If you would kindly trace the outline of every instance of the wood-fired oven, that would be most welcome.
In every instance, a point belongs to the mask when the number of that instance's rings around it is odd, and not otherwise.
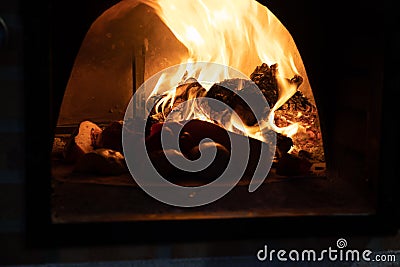
[[[324,5],[316,1],[230,1],[229,7],[223,0],[211,6],[212,1],[181,1],[87,0],[64,3],[49,0],[47,5],[38,4],[33,10],[25,9],[27,34],[26,56],[28,176],[30,206],[41,207],[43,212],[30,211],[31,226],[50,225],[55,229],[85,229],[90,237],[96,229],[114,229],[118,239],[126,239],[121,234],[131,226],[155,230],[161,226],[198,230],[194,236],[201,237],[205,231],[197,229],[203,224],[221,228],[221,236],[229,236],[228,232],[238,225],[264,225],[266,232],[286,234],[295,232],[294,224],[309,230],[323,230],[322,223],[336,223],[337,227],[356,229],[360,222],[367,219],[371,224],[391,221],[387,214],[394,202],[390,161],[388,157],[387,110],[385,103],[390,85],[386,73],[383,5],[373,3],[341,1]],[[123,132],[141,111],[145,110],[145,130],[134,138],[143,138],[152,163],[172,182],[188,187],[203,185],[213,180],[226,165],[224,156],[229,155],[231,147],[226,142],[226,132],[233,132],[237,137],[251,140],[249,164],[244,176],[232,190],[214,202],[194,207],[184,207],[169,205],[151,197],[138,185],[125,161]],[[159,128],[164,125],[173,125],[189,121],[182,131],[177,133],[184,157],[195,160],[199,142],[203,137],[219,141],[220,163],[200,174],[181,172],[167,164],[161,152],[177,155],[160,147]],[[254,192],[249,192],[250,178],[260,157],[260,144],[273,142],[270,171]],[[230,108],[224,109],[207,102],[208,114],[203,106],[197,114],[193,102],[178,113],[174,110],[181,102],[204,97],[224,102]],[[196,65],[196,61],[212,62],[234,69],[236,74],[217,76],[231,71],[223,67],[221,73],[205,77],[202,73],[209,65]],[[239,116],[230,115],[228,124],[209,115],[229,110]],[[242,93],[255,99],[255,112],[239,98]],[[161,72],[178,64],[190,62],[183,69],[175,68],[173,78]],[[134,94],[133,111],[126,111]],[[264,96],[268,107],[258,108],[265,102],[259,101]],[[236,123],[237,116],[245,123]],[[258,115],[266,119],[261,124]]]

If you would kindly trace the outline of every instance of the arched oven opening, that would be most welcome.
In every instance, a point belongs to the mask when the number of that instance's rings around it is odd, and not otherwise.
[[[201,6],[196,0],[192,6],[185,1],[131,1],[98,4],[93,21],[86,20],[88,28],[75,36],[75,53],[62,55],[61,50],[69,45],[56,38],[58,57],[54,57],[55,77],[61,77],[56,88],[53,115],[55,133],[52,152],[52,218],[55,223],[154,220],[198,218],[230,218],[354,214],[372,214],[375,209],[379,167],[378,163],[383,75],[382,35],[364,41],[368,31],[379,26],[352,19],[354,10],[331,6],[329,10],[315,3],[295,3],[289,8],[277,2],[265,3],[248,0],[232,5]],[[235,188],[217,202],[184,211],[179,207],[168,206],[146,195],[136,182],[126,164],[122,137],[124,128],[141,112],[145,113],[146,129],[139,138],[143,138],[150,158],[158,171],[171,182],[188,187],[207,184],[217,177],[227,164],[224,155],[229,158],[231,146],[227,143],[226,131],[251,141],[249,165]],[[165,161],[165,152],[194,160],[198,156],[199,142],[204,138],[217,139],[221,161],[205,171],[193,175],[175,168]],[[275,144],[270,171],[256,190],[250,194],[248,188],[260,157],[260,147],[271,142]],[[160,126],[166,126],[179,138],[182,151],[171,151],[160,146]],[[180,103],[207,97],[225,104],[224,108],[207,103],[207,108],[194,109],[192,103],[181,108]],[[183,131],[173,132],[174,124],[192,121]],[[213,62],[229,68],[210,69],[208,65],[195,62]],[[126,113],[133,94],[139,99],[133,105],[134,112]],[[255,100],[254,108],[243,102],[243,94]],[[185,64],[173,73],[159,73],[178,64]],[[257,110],[263,104],[256,101],[262,97],[266,99],[268,108]],[[55,66],[64,59],[70,64]],[[372,10],[366,4],[364,10]],[[140,95],[135,94],[141,88]]]

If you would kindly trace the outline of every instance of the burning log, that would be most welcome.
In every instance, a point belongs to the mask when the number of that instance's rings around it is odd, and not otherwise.
[[[228,79],[219,83],[215,83],[209,90],[206,95],[206,97],[218,100],[227,105],[234,110],[245,124],[249,126],[254,126],[257,122],[257,117],[255,116],[261,117],[263,113],[268,112],[264,109],[265,105],[259,90],[251,81],[241,79]],[[238,93],[240,91],[244,98],[250,100],[252,104],[252,110],[249,106]],[[210,103],[209,104],[215,112],[221,112],[220,108],[216,105]]]
[[[271,108],[274,107],[279,97],[279,90],[277,78],[278,70],[278,65],[274,64],[269,67],[265,62],[261,65],[256,67],[256,68],[250,76],[250,79],[257,85],[264,96],[267,100],[268,103]],[[278,109],[286,110],[307,111],[311,109],[315,109],[315,106],[311,103],[309,99],[303,95],[301,91],[297,90],[295,94],[281,107]],[[296,84],[298,88],[303,83],[303,77],[296,75],[288,81],[293,84]]]
[[[277,73],[277,64],[274,64],[269,67],[265,62],[261,65],[256,67],[252,74],[250,75],[250,79],[258,86],[269,104],[271,108],[275,105],[279,97],[279,92],[278,85],[276,77]]]
[[[148,119],[147,124],[146,136],[149,136],[152,126],[162,123],[167,115],[177,106],[182,102],[194,97],[204,96],[208,99],[216,99],[217,101],[208,101],[207,104],[211,111],[220,114],[227,110],[226,105],[236,112],[242,121],[248,126],[253,126],[257,124],[257,117],[266,118],[268,115],[269,110],[265,110],[265,103],[262,97],[265,97],[270,107],[273,107],[279,96],[277,77],[277,63],[270,67],[266,64],[262,64],[261,66],[257,66],[251,77],[252,81],[238,78],[234,79],[227,79],[221,82],[215,84],[207,91],[194,79],[187,80],[185,84],[181,85],[176,88],[175,99],[172,106],[170,102],[161,103],[163,96],[157,98],[155,108],[153,108]],[[293,140],[289,137],[277,133],[277,142],[276,159],[283,158],[293,146]],[[301,107],[308,103],[307,99],[298,91],[290,101],[290,107],[293,108]],[[187,141],[194,137],[186,132],[182,139],[181,146],[184,154],[191,148]],[[154,141],[148,143],[150,147],[159,147],[159,138],[153,136]],[[300,85],[302,81],[301,76],[296,76],[289,82]],[[241,96],[251,101],[252,105],[252,110],[248,105]],[[165,109],[160,109],[160,105],[164,105]],[[204,136],[205,139],[210,136]],[[254,83],[259,86],[254,86]],[[224,146],[228,148],[226,144]]]
[[[264,63],[258,66],[250,76],[251,80],[259,87],[254,86],[252,82],[244,79],[227,79],[221,82],[215,84],[207,91],[194,79],[187,80],[184,84],[177,87],[173,100],[173,104],[170,103],[171,99],[169,99],[165,102],[161,103],[166,95],[156,96],[154,108],[151,110],[148,122],[148,129],[150,129],[152,124],[159,122],[164,122],[165,117],[180,104],[185,101],[203,96],[220,101],[234,110],[246,125],[251,126],[255,125],[257,121],[256,117],[265,115],[264,104],[262,97],[263,95],[271,108],[275,105],[279,97],[279,91],[277,79],[278,68],[277,64],[269,66]],[[306,112],[316,110],[315,106],[299,91],[296,92],[279,110],[287,110],[299,112]],[[288,81],[295,84],[299,87],[303,81],[301,77],[296,75]],[[225,106],[209,103],[209,105],[214,112],[222,112]],[[252,103],[251,109],[246,102],[238,94],[239,91],[246,99],[250,99]],[[150,133],[147,129],[146,134]]]
[[[319,119],[317,109],[312,100],[303,95],[303,93],[298,89],[286,102],[275,111],[274,116],[275,125],[281,128],[290,126],[295,123],[300,126],[298,132],[292,137],[293,147],[291,154],[295,154],[299,155],[300,151],[311,153],[310,160],[314,161],[323,162],[325,161]],[[271,108],[276,104],[279,96],[279,90],[277,80],[278,68],[277,64],[271,65],[270,67],[265,63],[256,67],[250,76],[251,80],[256,83],[267,100]],[[303,81],[302,77],[296,75],[288,82],[297,84],[298,88]]]
[[[193,99],[204,96],[207,92],[205,88],[193,78],[189,78],[183,83],[177,86],[175,92],[173,99],[173,103],[171,105],[171,99],[165,98],[166,94],[154,96],[151,102],[155,103],[152,108],[148,117],[146,127],[146,136],[150,135],[150,130],[153,124],[163,122],[165,121],[165,117],[169,115],[169,113],[182,103],[190,99]],[[164,103],[164,99],[167,99]]]

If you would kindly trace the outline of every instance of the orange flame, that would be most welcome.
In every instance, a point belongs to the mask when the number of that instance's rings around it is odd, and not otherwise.
[[[264,118],[270,125],[264,122],[256,130],[238,123],[236,117],[226,128],[234,127],[246,134],[259,139],[261,127],[271,127],[276,131],[289,136],[295,134],[299,126],[294,124],[284,128],[280,128],[274,125],[274,112],[290,98],[297,90],[297,86],[287,81],[296,75],[303,77],[303,91],[311,91],[300,55],[290,34],[287,30],[268,8],[253,0],[141,0],[145,3],[154,8],[156,12],[177,38],[188,50],[188,57],[182,59],[182,63],[194,63],[182,68],[172,77],[161,77],[159,83],[153,91],[152,95],[160,92],[159,87],[170,88],[163,100],[158,103],[158,108],[165,109],[167,104],[172,107],[176,94],[176,85],[182,81],[182,77],[193,77],[201,83],[205,81],[210,83],[219,82],[225,79],[242,77],[232,77],[227,70],[216,70],[199,62],[212,62],[231,67],[238,70],[248,77],[255,67],[263,63],[270,65],[278,63],[279,72],[278,77],[279,93],[279,99],[271,111],[269,118]],[[203,114],[197,114],[198,119],[206,116]]]

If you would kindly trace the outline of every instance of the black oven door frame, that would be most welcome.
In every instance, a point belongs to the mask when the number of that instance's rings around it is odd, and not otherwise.
[[[398,228],[399,201],[396,184],[398,184],[399,170],[393,151],[398,151],[399,145],[392,125],[395,113],[396,101],[390,94],[397,87],[396,74],[398,55],[394,52],[399,42],[394,26],[397,18],[392,13],[385,13],[378,8],[378,15],[375,19],[385,27],[385,76],[382,112],[382,131],[379,160],[380,178],[376,185],[377,195],[376,213],[372,215],[362,215],[287,217],[243,219],[222,219],[134,222],[52,224],[50,207],[51,189],[51,169],[50,154],[58,112],[64,91],[59,88],[65,88],[74,58],[78,51],[80,43],[93,20],[118,0],[91,0],[62,2],[47,0],[38,2],[22,1],[21,8],[24,25],[24,64],[26,125],[26,203],[27,215],[26,230],[28,244],[35,247],[42,246],[119,243],[123,242],[138,243],[205,240],[203,241],[260,238],[275,236],[344,235],[391,233]],[[330,24],[326,17],[334,18],[332,13],[318,1],[297,1],[286,5],[292,5],[290,9],[284,8],[282,2],[273,0],[267,3],[271,10],[281,18],[286,13],[291,24],[303,17],[302,24],[298,33],[308,37],[299,46],[306,56],[311,53],[317,53],[309,63],[318,67],[322,60],[324,40],[320,40],[314,36],[324,31],[323,24],[317,24],[318,19]],[[338,1],[335,5],[342,4],[353,10],[358,9],[349,5],[348,1]],[[318,77],[311,76],[310,80],[318,85]],[[338,25],[344,27],[346,22],[341,21]],[[330,10],[339,10],[337,7]]]

